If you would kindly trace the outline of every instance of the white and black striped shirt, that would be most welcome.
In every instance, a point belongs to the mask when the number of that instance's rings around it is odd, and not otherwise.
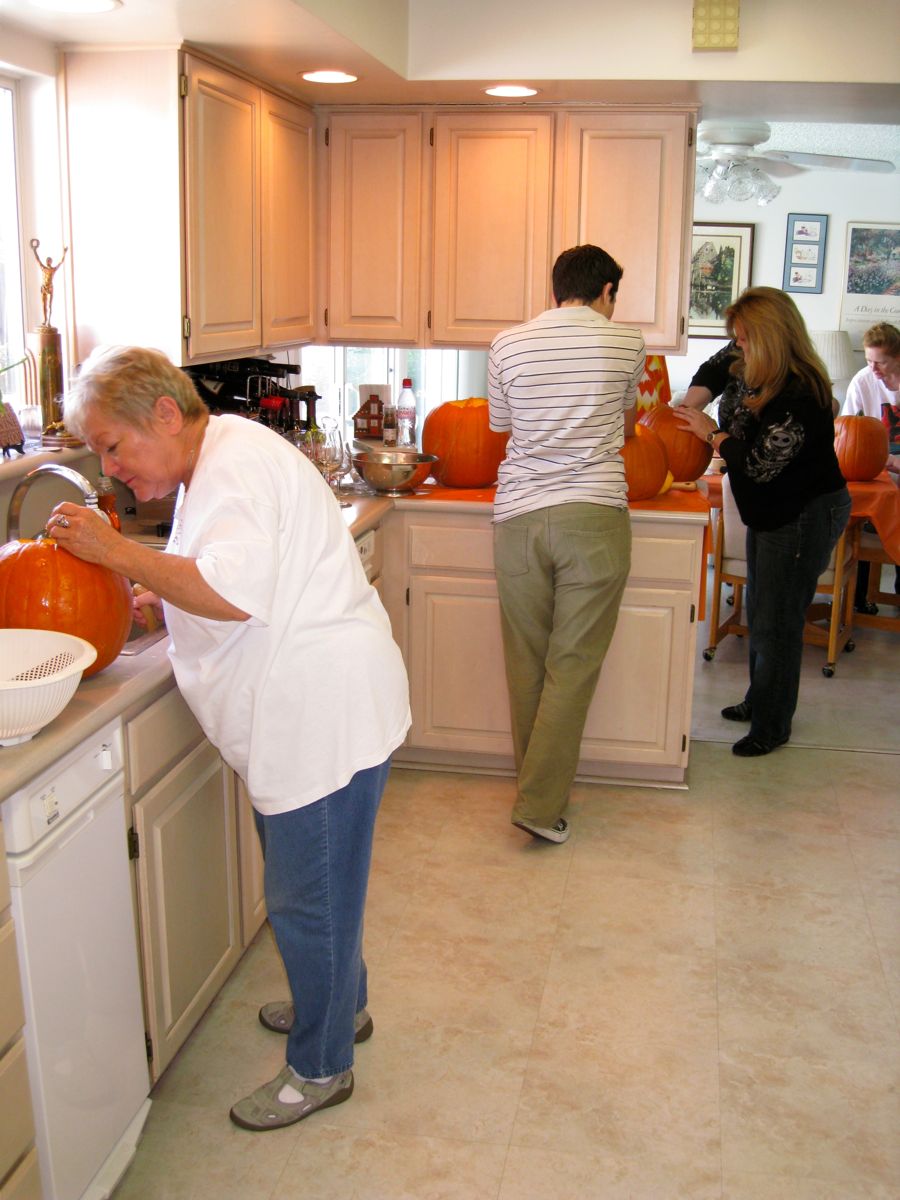
[[[532,320],[497,335],[490,348],[488,374],[491,429],[510,432],[506,459],[501,463],[493,517],[498,522],[539,508],[570,502],[585,502],[627,507],[624,462],[619,452],[624,440],[624,411],[633,408],[646,357],[642,333],[636,328],[615,325],[588,306],[573,306],[548,310]]]

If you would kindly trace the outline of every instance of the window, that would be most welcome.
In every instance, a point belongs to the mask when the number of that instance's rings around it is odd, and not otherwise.
[[[388,384],[394,397],[399,393],[403,378],[411,377],[418,399],[418,417],[419,431],[427,413],[445,401],[476,395],[486,396],[487,354],[483,351],[468,351],[371,347],[303,346],[300,357],[302,385],[312,385],[323,399],[316,412],[340,419],[346,436],[352,435],[352,417],[366,397],[366,385]]]
[[[0,373],[0,391],[5,402],[10,402],[18,412],[24,404],[24,366],[20,365],[25,353],[17,183],[15,130],[15,94],[13,82],[0,77]]]

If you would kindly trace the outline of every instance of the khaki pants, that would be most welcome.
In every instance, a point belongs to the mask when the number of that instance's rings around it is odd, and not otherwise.
[[[571,503],[541,509],[494,525],[494,551],[518,785],[513,817],[548,829],[566,811],[569,790],[576,771],[585,719],[615,627],[631,559],[631,528],[628,510],[599,504]]]

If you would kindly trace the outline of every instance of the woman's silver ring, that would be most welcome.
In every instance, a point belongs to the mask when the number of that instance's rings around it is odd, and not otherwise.
[[[57,522],[58,526],[65,529],[69,528],[69,522],[66,516],[63,515],[58,518]]]

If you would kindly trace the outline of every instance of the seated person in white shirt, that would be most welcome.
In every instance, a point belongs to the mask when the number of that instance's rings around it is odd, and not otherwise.
[[[840,415],[853,415],[860,412],[882,420],[882,404],[897,406],[900,402],[900,330],[888,323],[882,322],[871,327],[864,333],[862,341],[867,365],[850,380]]]

